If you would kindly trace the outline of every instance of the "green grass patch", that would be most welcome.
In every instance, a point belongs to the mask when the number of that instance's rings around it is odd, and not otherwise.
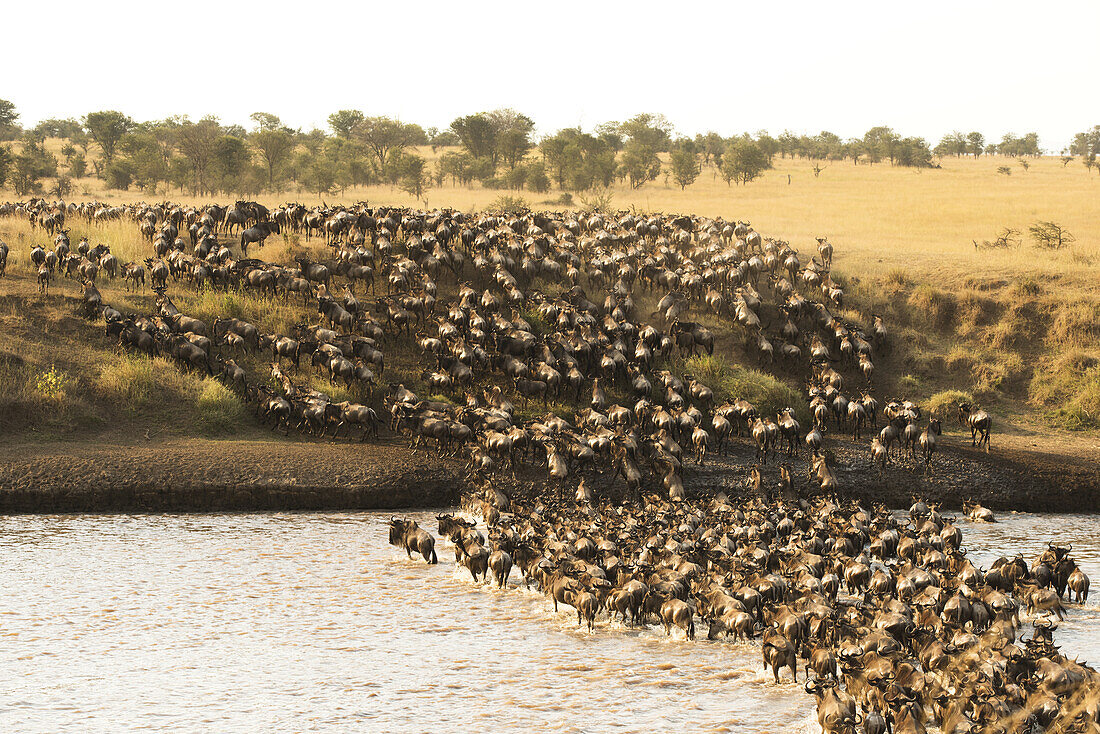
[[[1053,425],[1073,430],[1087,430],[1100,428],[1100,356],[1075,350],[1039,366],[1031,380],[1028,391],[1031,402],[1043,408],[1045,419]]]
[[[112,356],[111,360],[100,367],[92,386],[115,407],[134,413],[168,406],[193,403],[199,388],[197,378],[182,372],[174,362],[162,357],[152,358],[137,354],[124,353]]]
[[[744,399],[756,406],[761,415],[773,415],[784,408],[792,407],[800,421],[809,421],[809,415],[806,400],[792,387],[770,375],[742,365],[730,364],[720,355],[690,357],[684,363],[684,371],[691,374],[714,391],[716,403],[737,399]]]
[[[238,396],[228,388],[213,378],[204,378],[197,398],[196,405],[198,422],[204,432],[213,435],[225,434],[237,430],[248,417],[246,408]]]
[[[898,379],[898,385],[902,390],[917,391],[921,390],[922,382],[918,376],[912,374],[906,374]]]
[[[958,403],[968,403],[972,405],[975,403],[974,397],[968,392],[951,389],[935,393],[926,401],[925,408],[930,416],[946,421],[957,414]]]

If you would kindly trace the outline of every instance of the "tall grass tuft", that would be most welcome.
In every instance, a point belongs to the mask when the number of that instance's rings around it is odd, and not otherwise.
[[[956,308],[956,300],[952,294],[938,289],[928,284],[922,284],[915,288],[909,296],[908,303],[917,313],[918,317],[930,326],[942,330],[950,326],[955,316]]]

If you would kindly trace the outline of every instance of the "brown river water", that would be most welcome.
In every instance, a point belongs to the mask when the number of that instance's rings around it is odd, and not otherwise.
[[[386,544],[387,513],[21,516],[0,517],[0,731],[36,732],[156,730],[238,732],[283,731],[438,732],[478,731],[629,732],[676,731],[818,732],[811,698],[788,680],[776,687],[762,671],[758,644],[705,641],[705,624],[694,643],[656,628],[640,632],[602,621],[594,635],[579,627],[569,608],[555,614],[547,597],[518,588],[501,591],[473,584],[445,541],[437,544],[441,564],[431,567]],[[962,524],[965,547],[983,565],[1002,553],[1022,552],[1029,561],[1052,539],[1073,546],[1073,554],[1094,582],[1094,595],[1085,609],[1074,606],[1056,634],[1063,651],[1100,663],[1100,516],[1002,515],[998,525]],[[435,534],[434,512],[412,514]]]

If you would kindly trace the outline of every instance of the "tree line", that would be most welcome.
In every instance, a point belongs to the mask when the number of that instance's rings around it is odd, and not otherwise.
[[[830,161],[931,168],[939,157],[992,154],[1019,156],[1041,155],[1037,134],[1005,135],[999,143],[988,143],[980,132],[952,132],[933,148],[921,137],[903,137],[884,125],[869,129],[862,137],[846,139],[827,131],[814,135],[755,133],[724,137],[714,132],[688,137],[678,136],[664,115],[644,113],[623,122],[606,122],[589,131],[569,127],[538,138],[532,118],[508,108],[457,117],[447,129],[426,128],[385,116],[369,116],[358,110],[341,110],[328,115],[328,130],[294,130],[273,113],[257,112],[250,116],[250,127],[226,125],[211,115],[195,121],[183,116],[141,123],[114,109],[91,112],[81,118],[47,119],[26,130],[19,126],[14,104],[0,99],[0,140],[17,141],[18,147],[0,144],[0,179],[20,196],[44,193],[43,182],[54,179],[49,194],[68,196],[76,179],[91,175],[118,191],[136,188],[151,194],[176,190],[197,195],[279,193],[294,189],[322,196],[362,185],[389,184],[422,199],[432,186],[480,184],[491,189],[587,191],[617,184],[640,188],[659,178],[684,190],[707,168],[730,185],[747,185],[772,167],[776,157],[815,160],[815,176]],[[1100,128],[1095,128],[1073,144],[1094,158],[1100,143]],[[45,147],[46,138],[62,139],[61,161]],[[440,154],[431,164],[415,151],[427,145]]]

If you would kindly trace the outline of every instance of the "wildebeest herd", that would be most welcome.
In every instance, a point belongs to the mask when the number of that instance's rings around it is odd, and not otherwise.
[[[696,638],[696,619],[704,625],[708,639],[760,640],[763,667],[779,684],[781,676],[799,680],[816,699],[818,720],[824,733],[924,732],[931,724],[950,734],[986,732],[1100,732],[1100,677],[1093,668],[1064,654],[1054,642],[1055,623],[1066,614],[1065,601],[1086,602],[1090,581],[1073,560],[1071,548],[1052,544],[1036,559],[1000,557],[986,570],[968,560],[960,526],[933,507],[917,500],[906,517],[828,498],[732,502],[724,495],[676,502],[651,493],[640,504],[593,503],[581,490],[569,506],[522,505],[491,489],[477,508],[487,526],[458,515],[438,515],[438,531],[453,544],[456,563],[468,570],[473,580],[506,588],[513,570],[558,605],[573,607],[579,624],[595,631],[597,619],[632,627],[660,624],[667,634],[679,627],[689,641]],[[389,528],[389,543],[437,562],[434,538],[414,521],[394,517]],[[969,517],[993,521],[987,509],[972,505]]]
[[[823,237],[809,262],[786,242],[765,238],[746,223],[696,217],[549,213],[473,216],[450,210],[425,212],[391,208],[282,206],[272,210],[252,201],[223,206],[53,204],[39,199],[0,207],[0,215],[22,216],[54,236],[54,248],[36,246],[30,257],[45,291],[55,270],[82,280],[87,315],[104,314],[108,332],[130,347],[174,357],[188,367],[219,374],[246,396],[272,428],[297,429],[316,435],[359,428],[364,439],[382,424],[467,457],[474,475],[483,476],[531,461],[543,463],[551,481],[559,486],[594,469],[614,472],[634,494],[650,481],[659,482],[667,496],[682,500],[684,453],[700,464],[743,434],[754,442],[758,464],[805,449],[814,488],[837,489],[835,466],[824,446],[828,432],[873,433],[868,460],[881,470],[901,451],[932,465],[944,417],[925,416],[913,401],[875,398],[873,380],[875,355],[890,348],[884,318],[871,314],[864,325],[839,316],[845,293],[830,271],[834,247]],[[734,394],[719,402],[712,387],[688,371],[668,369],[695,354],[716,352],[714,328],[744,342],[759,366],[806,385],[806,404],[759,406]],[[185,282],[196,288],[225,288],[316,304],[317,323],[298,325],[292,333],[264,333],[259,326],[227,315],[210,324],[180,313],[167,291]],[[419,377],[389,383],[383,400],[338,401],[290,379],[304,359],[338,383],[372,393],[390,350],[420,350]],[[132,220],[152,246],[151,258],[121,264],[105,245],[69,245],[67,223]],[[293,267],[245,257],[246,248],[274,233],[322,239],[333,251],[325,262],[300,255]],[[156,314],[123,314],[106,306],[95,284],[102,275],[126,277],[129,289],[145,288],[146,278],[158,295]],[[963,403],[957,419],[972,429],[973,443],[988,446],[991,419],[986,412]],[[584,409],[518,422],[514,404],[551,401]],[[270,374],[248,375],[234,355],[271,349]],[[800,485],[788,465],[780,470],[782,482]],[[241,231],[238,254],[222,239]],[[417,390],[451,399],[423,400]]]
[[[1064,730],[1098,731],[1096,702],[1083,693],[1097,681],[1092,670],[1065,658],[1053,644],[1052,625],[1038,623],[1032,638],[1021,638],[1019,607],[1062,615],[1062,592],[1085,596],[1088,583],[1065,549],[1054,547],[1033,563],[1004,559],[985,571],[968,562],[956,525],[919,502],[905,524],[886,513],[828,499],[839,487],[825,437],[848,431],[857,442],[870,433],[869,462],[880,469],[902,453],[933,466],[944,416],[928,416],[912,401],[874,397],[874,360],[890,346],[883,317],[840,317],[846,294],[831,272],[833,247],[824,237],[808,261],[786,242],[763,237],[748,224],[690,216],[541,213],[469,215],[451,210],[286,205],[272,210],[250,201],[223,206],[55,204],[39,200],[0,206],[0,215],[26,217],[54,240],[29,254],[44,292],[57,271],[81,280],[83,314],[104,319],[107,334],[129,349],[173,358],[184,368],[217,375],[246,398],[271,428],[322,436],[358,431],[361,441],[388,428],[467,459],[471,475],[482,479],[537,463],[546,468],[550,490],[523,511],[499,490],[489,490],[488,537],[459,517],[440,517],[440,532],[453,541],[457,560],[483,581],[490,571],[502,586],[512,566],[591,627],[602,612],[635,626],[656,620],[694,636],[696,618],[715,636],[762,637],[764,663],[773,670],[809,668],[824,731],[922,731],[930,718],[945,731],[1014,731],[1057,723]],[[704,378],[673,365],[705,364],[729,336],[742,340],[759,366],[806,385],[805,404],[761,406],[734,394],[720,398]],[[316,320],[281,334],[227,313],[209,323],[181,312],[167,290],[191,287],[225,289],[316,305]],[[755,499],[736,503],[684,489],[685,454],[700,465],[743,435],[755,449]],[[148,259],[122,263],[104,245],[69,244],[67,224],[131,220],[150,243]],[[272,234],[322,239],[332,257],[299,256],[291,266],[246,256]],[[104,276],[156,291],[156,312],[129,315],[109,306],[95,284]],[[412,521],[393,519],[389,541],[434,563],[434,540]],[[333,400],[297,375],[311,367],[368,396],[363,403]],[[955,417],[987,451],[992,420],[985,410],[963,403]],[[395,353],[414,352],[418,368],[374,393]],[[611,475],[626,488],[615,506],[589,489],[587,479]],[[780,454],[809,456],[809,477],[799,477]],[[270,368],[249,372],[236,361],[270,353]],[[544,404],[545,414],[520,420],[532,402]],[[222,240],[241,231],[238,253]],[[779,463],[776,480],[766,478],[769,461]],[[0,274],[9,250],[0,244]]]

